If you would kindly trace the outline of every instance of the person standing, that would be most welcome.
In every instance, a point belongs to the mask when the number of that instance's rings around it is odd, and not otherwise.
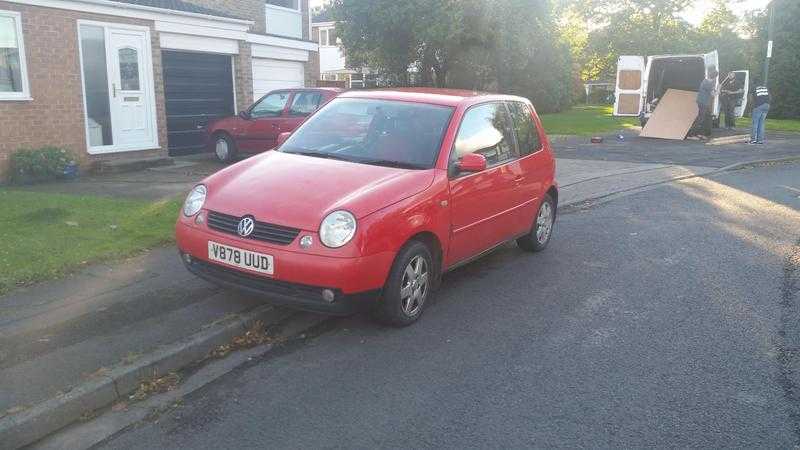
[[[735,73],[730,72],[720,84],[720,92],[721,114],[725,115],[724,125],[726,129],[731,130],[735,128],[736,117],[735,116],[735,109],[737,102],[738,96],[743,93],[743,89],[736,89],[736,78]]]
[[[770,95],[766,86],[756,80],[753,96],[752,125],[750,144],[764,144],[765,134],[765,124],[770,104]]]
[[[697,130],[696,134],[701,140],[710,138],[711,134],[712,122],[711,111],[713,104],[716,85],[716,80],[718,73],[714,67],[710,67],[707,73],[707,77],[702,81],[698,90],[696,101],[698,108],[698,115],[695,124]]]

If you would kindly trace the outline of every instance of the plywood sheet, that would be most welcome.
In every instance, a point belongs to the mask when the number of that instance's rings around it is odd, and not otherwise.
[[[618,105],[618,114],[631,114],[635,115],[639,113],[640,109],[641,96],[637,93],[638,94],[619,94]]]
[[[697,92],[669,89],[660,100],[655,110],[649,119],[640,136],[645,137],[681,140],[685,139],[698,114],[698,107],[696,103]]]
[[[618,76],[619,88],[625,90],[638,90],[641,86],[641,82],[642,72],[638,70],[620,70]]]

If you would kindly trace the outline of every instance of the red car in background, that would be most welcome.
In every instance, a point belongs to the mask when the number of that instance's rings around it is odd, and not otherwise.
[[[278,135],[285,132],[291,132],[320,107],[344,91],[338,88],[296,88],[271,91],[237,116],[223,118],[213,122],[207,127],[209,148],[222,163],[229,163],[240,153],[252,154],[270,150],[276,146]]]
[[[505,242],[514,240],[527,251],[543,251],[552,236],[558,199],[553,152],[531,103],[522,97],[435,89],[382,91],[351,91],[334,98],[292,133],[281,136],[279,148],[230,166],[203,180],[189,194],[176,226],[177,244],[186,267],[195,274],[219,285],[267,295],[270,300],[302,308],[342,315],[361,307],[374,307],[380,318],[394,325],[407,325],[418,319],[438,285],[442,273],[471,261]]]

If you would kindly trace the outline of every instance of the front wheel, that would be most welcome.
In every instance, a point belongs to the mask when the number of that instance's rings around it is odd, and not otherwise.
[[[427,303],[432,296],[435,278],[435,268],[430,250],[424,243],[417,241],[410,241],[399,253],[391,270],[379,305],[376,311],[378,319],[387,324],[400,327],[407,326],[415,322],[421,315]]]
[[[555,219],[556,207],[555,203],[550,194],[546,194],[541,203],[534,223],[530,232],[517,240],[518,247],[528,251],[536,252],[544,250],[550,242]]]

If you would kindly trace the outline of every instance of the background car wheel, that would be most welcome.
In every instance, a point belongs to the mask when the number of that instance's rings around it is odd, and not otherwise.
[[[418,241],[411,241],[400,251],[392,267],[379,305],[376,311],[377,317],[380,321],[389,325],[401,327],[414,323],[421,315],[426,305],[432,297],[436,276],[434,272],[435,268],[430,250],[426,245]]]
[[[232,138],[225,134],[220,134],[215,136],[214,147],[214,153],[218,160],[223,163],[230,163],[235,158],[237,150]]]
[[[531,231],[529,234],[517,240],[519,247],[528,251],[538,252],[546,248],[551,238],[554,225],[556,210],[555,203],[550,194],[546,194],[541,203]]]

